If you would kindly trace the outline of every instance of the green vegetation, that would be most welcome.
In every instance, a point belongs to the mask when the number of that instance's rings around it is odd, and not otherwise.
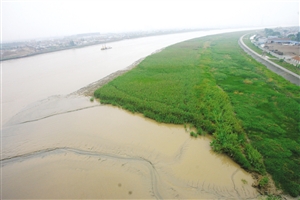
[[[300,75],[300,65],[296,66],[292,65],[293,64],[288,63],[282,59],[278,60],[274,60],[272,59],[271,61],[289,70],[290,71],[291,71],[299,75]]]
[[[279,200],[284,199],[280,197],[282,196],[269,195],[264,199],[269,200]]]
[[[300,194],[300,136],[299,132],[300,126],[300,90],[298,86],[294,85],[272,72],[246,54],[239,46],[237,42],[240,36],[245,34],[240,32],[204,37],[183,42],[166,48],[161,52],[148,57],[132,70],[112,81],[95,91],[94,95],[104,104],[110,104],[122,107],[132,112],[138,112],[159,122],[179,124],[192,124],[198,134],[190,132],[193,136],[199,134],[208,133],[214,136],[211,146],[215,152],[225,153],[247,170],[265,175],[266,171],[271,174],[276,184],[291,195],[296,196]]]
[[[290,40],[298,41],[299,43],[300,39],[300,32],[299,32],[295,34],[292,34],[288,35],[288,38],[292,39]]]
[[[265,35],[268,36],[281,36],[280,32],[276,31],[275,31],[272,29],[265,28]]]
[[[263,187],[267,186],[267,185],[269,181],[268,177],[266,176],[264,176],[264,178],[263,176],[259,182],[259,187],[263,188]]]
[[[94,101],[94,97],[91,97],[90,100],[92,103]]]
[[[251,35],[249,34],[245,36],[244,35],[243,41],[245,44],[246,45],[251,49],[260,55],[264,54],[263,53],[263,52],[260,48],[256,46],[251,42],[250,37]],[[268,54],[269,57],[276,58],[270,54]]]
[[[197,138],[198,135],[196,135],[198,134],[192,131],[190,132],[190,136]]]

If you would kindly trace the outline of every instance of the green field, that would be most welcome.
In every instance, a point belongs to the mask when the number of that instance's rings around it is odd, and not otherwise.
[[[212,148],[217,152],[224,153],[231,157],[246,170],[264,175],[261,183],[267,182],[266,172],[271,174],[277,185],[292,196],[300,195],[300,119],[300,89],[269,70],[246,54],[238,45],[238,39],[246,32],[238,32],[205,37],[191,40],[176,44],[166,48],[161,52],[148,57],[132,70],[117,78],[95,91],[94,95],[103,103],[122,107],[130,111],[142,113],[146,116],[160,122],[180,124],[192,124],[197,130],[197,134],[192,132],[192,136],[203,134],[212,134],[214,139],[211,143]],[[198,152],[194,152],[196,157]]]

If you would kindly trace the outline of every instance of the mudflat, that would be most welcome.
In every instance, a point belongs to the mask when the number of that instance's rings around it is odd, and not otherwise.
[[[199,198],[255,198],[259,195],[251,185],[253,181],[252,177],[229,158],[211,151],[209,137],[192,138],[183,126],[162,124],[146,118],[138,114],[132,114],[121,109],[90,101],[88,97],[73,95],[54,99],[30,107],[18,115],[22,120],[16,118],[3,129],[3,149],[2,166],[3,198],[137,198]],[[72,102],[72,106],[67,109],[63,102]],[[43,109],[44,105],[49,109]],[[43,110],[40,114],[37,110]],[[54,107],[49,105],[59,105]]]

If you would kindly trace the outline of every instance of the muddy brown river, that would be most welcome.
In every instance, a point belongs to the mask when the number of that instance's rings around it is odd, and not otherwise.
[[[253,182],[252,176],[226,156],[215,153],[210,149],[210,137],[191,138],[188,131],[181,125],[162,124],[146,118],[139,114],[133,114],[119,108],[101,104],[97,101],[91,102],[89,97],[73,94],[69,94],[93,81],[93,77],[101,67],[119,65],[120,61],[106,60],[111,56],[127,57],[128,53],[125,48],[123,53],[113,51],[115,47],[124,45],[128,40],[110,44],[113,49],[104,53],[113,55],[101,55],[107,64],[103,65],[96,62],[101,51],[94,52],[97,46],[59,52],[27,58],[3,62],[3,115],[1,135],[2,142],[1,163],[2,199],[229,199],[254,199],[258,197],[256,190],[251,186]],[[161,38],[141,38],[134,42],[146,48],[149,53],[164,46],[168,36],[156,36]],[[73,65],[79,67],[78,71],[74,71],[75,77],[87,68],[92,74],[82,79],[75,80],[70,74],[70,80],[65,80],[67,85],[61,83],[65,70],[70,72]],[[87,64],[83,67],[76,64],[72,65],[73,61],[85,55]],[[60,63],[61,69],[54,65],[42,64],[42,60],[51,62],[55,59],[63,59]],[[119,69],[117,67],[97,76],[101,78]],[[167,44],[181,41],[176,34],[173,39],[169,39]],[[144,56],[135,52],[131,58],[136,60]],[[183,39],[195,38],[195,35],[184,35]],[[43,85],[35,84],[44,79]],[[13,80],[17,80],[21,79],[14,85]],[[44,67],[45,74],[39,67]],[[30,96],[25,92],[31,91]],[[23,74],[19,71],[24,68]],[[89,50],[93,55],[88,55]],[[63,75],[57,72],[61,71]]]

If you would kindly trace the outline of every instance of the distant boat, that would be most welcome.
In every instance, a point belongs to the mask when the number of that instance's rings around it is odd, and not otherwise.
[[[105,45],[103,45],[101,49],[102,50],[107,50],[112,48],[113,47],[108,47]]]

